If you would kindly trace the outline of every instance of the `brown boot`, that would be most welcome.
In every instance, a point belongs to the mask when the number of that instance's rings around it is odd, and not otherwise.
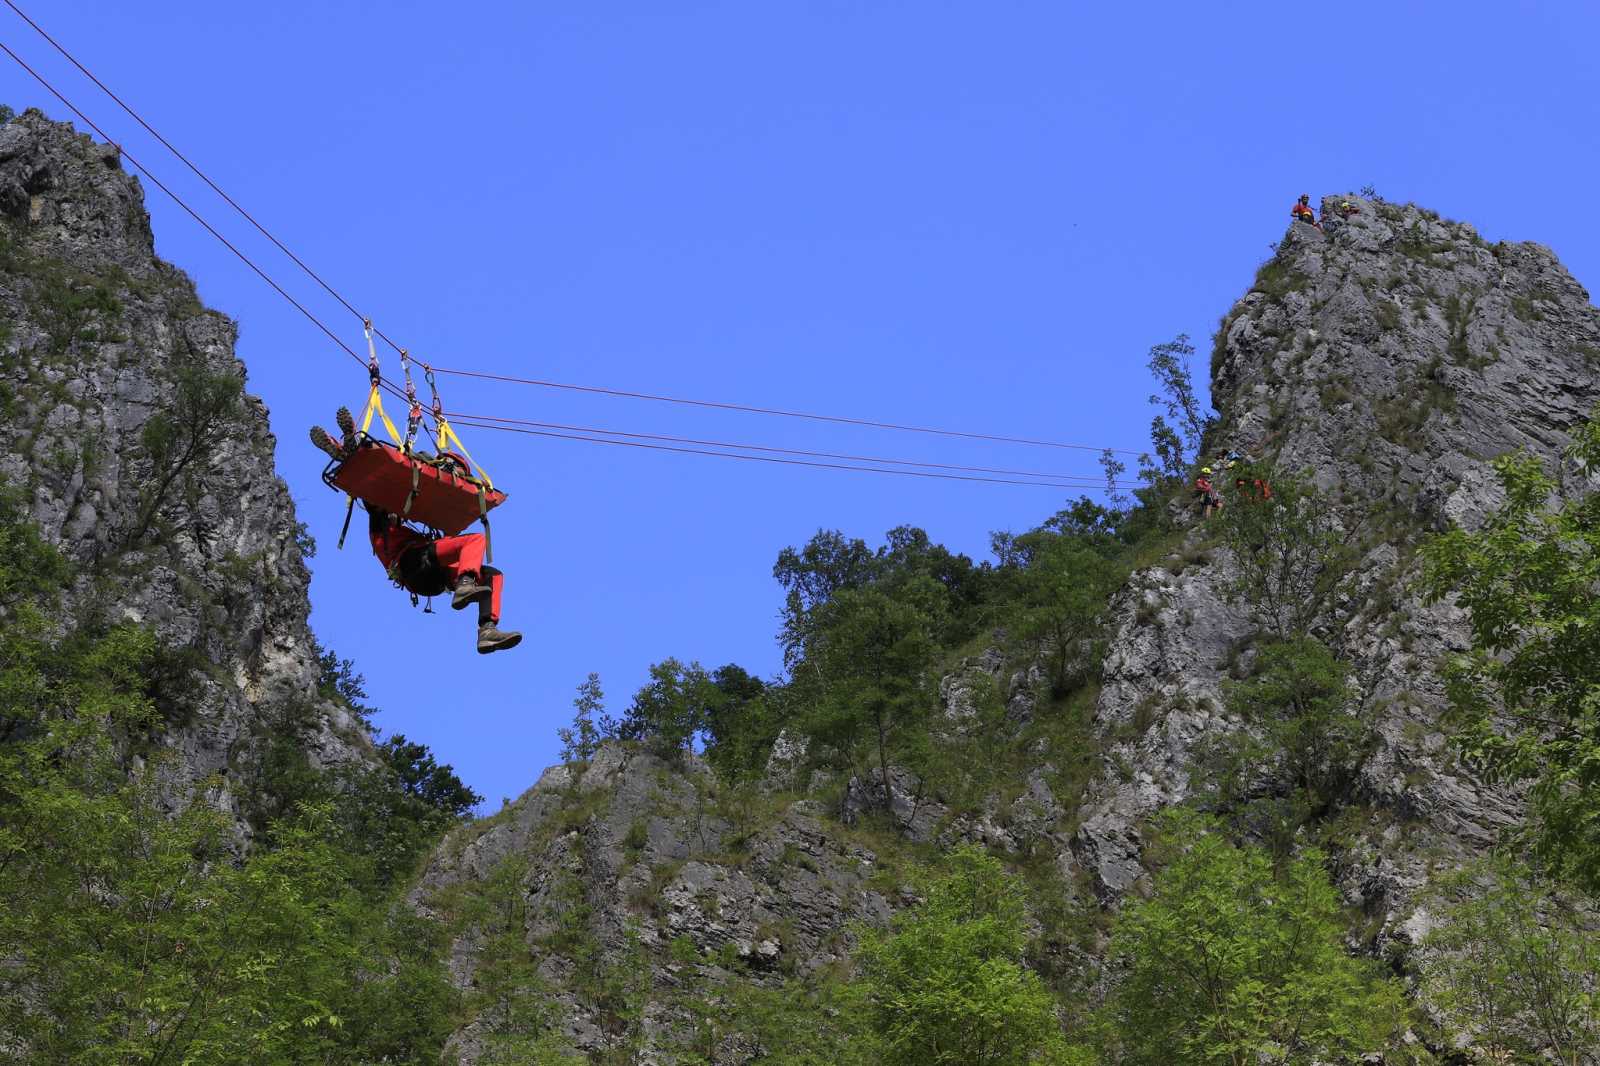
[[[494,622],[481,623],[478,630],[477,648],[478,654],[487,654],[512,648],[521,642],[522,636],[519,632],[510,632],[499,630]]]
[[[451,606],[455,610],[461,610],[474,603],[484,604],[486,610],[492,596],[492,590],[489,586],[479,585],[474,574],[462,574],[454,589]]]
[[[326,453],[336,461],[342,461],[348,453],[337,444],[326,430],[320,426],[312,426],[309,434],[312,444]]]
[[[336,414],[336,419],[343,436],[343,441],[346,451],[353,453],[357,445],[357,434],[355,421],[348,407],[340,407]]]

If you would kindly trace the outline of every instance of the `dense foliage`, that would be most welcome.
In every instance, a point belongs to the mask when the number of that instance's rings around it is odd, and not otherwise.
[[[857,953],[861,972],[857,989],[864,1005],[869,1030],[876,1039],[874,1061],[893,1066],[1027,1066],[1032,1063],[1066,1063],[1069,1058],[1054,999],[1038,975],[1021,965],[1026,937],[1025,890],[1016,879],[1007,875],[1000,863],[977,848],[965,847],[953,851],[943,862],[944,874],[930,885],[924,902],[899,917],[889,933],[868,933]]]
[[[1355,1062],[1362,1054],[1389,1046],[1405,1025],[1402,985],[1384,978],[1376,965],[1346,955],[1338,903],[1318,852],[1307,849],[1276,872],[1266,850],[1232,844],[1215,823],[1177,815],[1167,818],[1169,863],[1157,873],[1151,898],[1131,901],[1116,922],[1111,949],[1126,970],[1110,1013],[1114,1026],[1110,1041],[1121,1063],[1155,1065],[1288,1063]]]
[[[1458,743],[1466,757],[1495,780],[1528,784],[1536,823],[1531,841],[1551,871],[1573,879],[1592,893],[1600,892],[1600,595],[1600,495],[1592,480],[1600,471],[1600,421],[1597,417],[1580,430],[1571,454],[1580,489],[1554,508],[1548,502],[1562,496],[1562,486],[1531,456],[1514,452],[1493,463],[1506,498],[1474,532],[1455,527],[1425,547],[1429,587],[1436,597],[1451,593],[1470,613],[1474,647],[1451,664],[1448,677]]]
[[[1558,1063],[1573,1065],[1600,1061],[1600,992],[1593,977],[1600,972],[1600,940],[1581,901],[1504,858],[1477,863],[1444,877],[1430,887],[1426,903],[1436,924],[1423,943],[1422,973],[1429,1000],[1455,1031],[1469,1034],[1491,1061],[1538,1061],[1546,1048]]]
[[[131,625],[62,634],[49,620],[53,589],[69,569],[6,504],[0,523],[0,667],[0,959],[0,1061],[39,1063],[434,1063],[449,1030],[454,998],[440,962],[442,931],[401,905],[397,893],[429,838],[476,799],[422,748],[393,737],[370,767],[319,777],[276,757],[261,784],[278,788],[277,810],[248,851],[232,816],[216,805],[220,781],[185,782],[158,739],[171,707],[194,699],[179,657],[160,647],[149,630]]]

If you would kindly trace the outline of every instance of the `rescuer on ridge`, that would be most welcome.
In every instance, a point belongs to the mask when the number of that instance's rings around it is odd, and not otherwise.
[[[1317,222],[1314,211],[1310,204],[1309,194],[1302,194],[1290,211],[1292,216],[1296,221],[1304,222],[1321,230],[1321,225]]]

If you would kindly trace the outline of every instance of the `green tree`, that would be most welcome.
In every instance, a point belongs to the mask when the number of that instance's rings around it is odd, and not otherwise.
[[[124,541],[125,547],[134,548],[144,539],[174,485],[196,461],[217,446],[223,428],[241,408],[244,379],[232,370],[212,370],[197,358],[176,370],[174,396],[170,407],[151,416],[141,432],[142,449],[152,464],[152,476],[142,495],[137,515]]]
[[[1548,869],[1600,894],[1600,618],[1600,492],[1581,493],[1552,508],[1561,488],[1536,458],[1520,453],[1501,457],[1493,464],[1506,498],[1474,533],[1455,527],[1424,545],[1425,587],[1435,600],[1451,594],[1470,614],[1472,649],[1448,663],[1446,673],[1456,741],[1467,760],[1493,781],[1527,785],[1533,816],[1530,841]],[[1600,467],[1600,417],[1581,429],[1569,459],[1590,478]]]
[[[713,697],[708,707],[705,753],[707,760],[725,781],[736,784],[749,782],[761,774],[781,726],[775,707],[768,697],[768,684],[734,664],[726,664],[712,673]]]
[[[728,988],[728,1014],[741,1034],[754,1043],[763,1066],[876,1066],[871,1035],[867,1032],[859,1003],[831,971],[824,970],[805,980],[791,979],[774,988],[742,982]]]
[[[785,652],[785,662],[792,667],[801,657],[811,630],[810,622],[813,612],[842,590],[865,587],[880,572],[877,557],[862,539],[846,539],[839,531],[820,531],[801,549],[783,548],[774,566],[773,575],[786,592],[780,636]]]
[[[601,724],[601,735],[627,740],[644,741],[656,754],[674,756],[690,749],[707,728],[712,706],[718,695],[710,677],[699,663],[684,664],[672,657],[649,667],[650,680],[636,692],[632,702],[620,720],[605,718]]]
[[[926,672],[937,646],[933,638],[940,595],[936,585],[922,578],[918,603],[896,600],[874,587],[839,591],[817,611],[817,633],[807,657],[821,675],[821,694],[809,717],[806,730],[812,738],[842,754],[853,767],[865,751],[875,755],[883,804],[887,805],[891,794],[890,755],[925,741],[923,726],[931,706]]]
[[[438,763],[431,750],[425,745],[408,741],[403,734],[394,734],[377,745],[377,753],[393,775],[395,784],[402,794],[453,820],[468,816],[483,798],[460,780],[450,765]]]
[[[1600,969],[1600,944],[1584,924],[1582,907],[1554,886],[1536,880],[1529,871],[1510,862],[1490,860],[1459,870],[1431,886],[1425,904],[1436,925],[1420,946],[1424,994],[1454,1034],[1469,1034],[1475,1047],[1487,1053],[1491,1061],[1539,1061],[1546,1050],[1559,1062],[1572,1066],[1600,1061],[1600,994],[1593,977]]]
[[[1181,480],[1187,471],[1191,460],[1197,456],[1213,420],[1202,414],[1193,380],[1190,361],[1194,351],[1187,334],[1179,334],[1174,340],[1153,346],[1149,351],[1148,367],[1157,382],[1159,391],[1148,398],[1150,403],[1164,409],[1165,415],[1158,414],[1152,421],[1152,443],[1161,464],[1161,470],[1167,477]]]
[[[1211,523],[1232,555],[1233,579],[1229,585],[1230,597],[1248,607],[1258,627],[1283,642],[1313,631],[1333,605],[1359,559],[1360,530],[1340,519],[1329,502],[1312,486],[1291,474],[1240,466],[1233,476],[1271,484],[1271,500],[1235,495]]]
[[[1111,948],[1125,974],[1110,1011],[1121,1061],[1132,1064],[1257,1066],[1264,1062],[1310,1066],[1314,1063],[1356,1061],[1364,1053],[1384,1050],[1404,1028],[1403,991],[1397,982],[1383,978],[1375,965],[1345,955],[1337,900],[1317,852],[1310,849],[1287,863],[1278,877],[1265,850],[1233,846],[1213,823],[1185,811],[1169,815],[1164,829],[1171,861],[1155,876],[1152,896],[1130,901],[1114,925]]]
[[[604,716],[604,696],[599,675],[592,671],[579,686],[574,702],[575,714],[570,726],[558,728],[557,733],[562,743],[561,759],[563,763],[586,762],[594,757],[602,740],[598,723]]]
[[[1013,558],[1024,562],[1015,571],[1009,591],[1011,602],[1006,621],[1007,633],[1047,667],[1052,687],[1058,696],[1073,688],[1098,666],[1099,648],[1087,647],[1098,632],[1109,596],[1124,576],[1124,569],[1082,538],[1039,530],[1015,539],[1009,546]]]
[[[65,664],[58,652],[51,691],[72,710],[48,709],[27,738],[0,748],[0,956],[0,1046],[27,1049],[28,1061],[85,1063],[258,1063],[427,1061],[443,1048],[453,998],[440,961],[438,936],[380,898],[369,897],[327,808],[310,808],[277,823],[263,847],[242,863],[235,858],[232,819],[197,798],[173,810],[161,758],[131,767],[113,741],[130,722],[151,712],[136,683],[152,642],[145,632],[125,628]]]
[[[441,930],[395,903],[390,881],[373,876],[374,859],[332,804],[303,805],[264,826],[249,855],[241,856],[234,817],[213,805],[220,780],[182,786],[169,750],[155,744],[174,657],[148,629],[131,625],[59,636],[60,624],[45,620],[52,585],[26,582],[13,568],[48,562],[49,550],[14,523],[0,521],[0,542],[32,549],[0,557],[0,589],[12,594],[0,626],[0,965],[0,1055],[5,1061],[219,1065],[234,1062],[356,1064],[436,1061],[449,1030],[454,998],[442,962]],[[381,794],[421,803],[392,787]]]
[[[948,872],[927,887],[925,901],[897,918],[890,933],[866,932],[857,956],[861,970],[858,985],[870,1028],[877,1038],[878,1061],[889,1066],[1018,1066],[1069,1061],[1054,1001],[1039,977],[1023,965],[1026,915],[1023,886],[981,849],[968,846],[957,849],[945,861]]]
[[[365,705],[367,695],[364,676],[358,672],[353,661],[339,656],[333,651],[322,646],[320,642],[315,642],[314,648],[319,664],[318,692],[325,698],[344,702],[369,728],[373,709]]]
[[[1280,763],[1307,819],[1323,818],[1346,795],[1376,743],[1376,734],[1349,684],[1349,668],[1313,637],[1299,637],[1283,643],[1266,644],[1258,650],[1251,677],[1241,682],[1224,682],[1224,693],[1230,709],[1262,730],[1267,740],[1265,756]]]

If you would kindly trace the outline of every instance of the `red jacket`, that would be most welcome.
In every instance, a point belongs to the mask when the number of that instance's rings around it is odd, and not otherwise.
[[[428,543],[429,537],[403,525],[386,523],[381,527],[374,523],[368,528],[374,553],[387,571],[393,571],[404,552],[414,546]]]
[[[1202,493],[1209,494],[1213,493],[1213,485],[1205,476],[1199,476],[1195,482],[1195,490]]]
[[[1308,221],[1314,219],[1315,215],[1313,209],[1307,204],[1303,204],[1297,201],[1291,210],[1292,216],[1298,218],[1304,218]]]

